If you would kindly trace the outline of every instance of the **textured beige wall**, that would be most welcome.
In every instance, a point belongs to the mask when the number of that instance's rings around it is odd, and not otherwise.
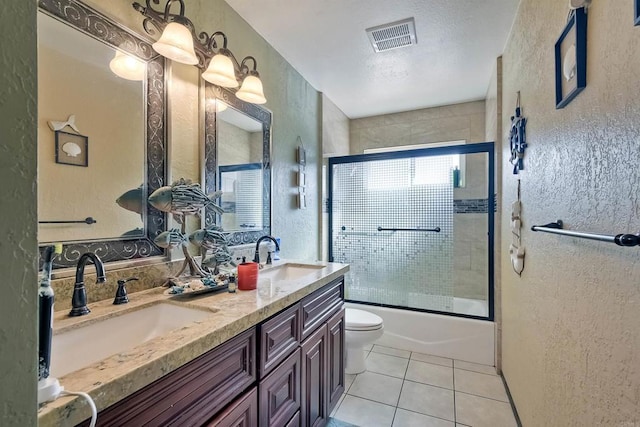
[[[2,294],[0,301],[0,409],[0,423],[4,426],[28,426],[36,424],[37,341],[37,270],[36,266],[37,246],[36,141],[37,131],[36,112],[37,86],[37,46],[35,29],[36,23],[36,1],[9,0],[3,2],[0,17],[0,38],[2,45],[0,52],[0,73],[3,77],[0,89],[0,203],[1,218],[0,225],[0,287]]]
[[[325,171],[329,164],[325,157],[345,156],[349,154],[350,120],[326,95],[322,94],[322,152],[324,157],[323,164]],[[322,183],[322,199],[324,202],[321,207],[322,213],[322,256],[321,260],[328,260],[328,241],[329,237],[328,230],[328,195],[327,191],[328,179],[325,172],[324,180]]]
[[[218,161],[220,165],[229,165],[249,163],[251,159],[251,133],[238,127],[218,119],[217,124],[217,137],[225,143],[218,145]]]
[[[503,57],[503,135],[504,139],[517,90],[521,90],[524,113],[528,118],[528,148],[525,160],[526,170],[521,174],[524,226],[522,240],[527,249],[525,269],[521,279],[511,271],[508,255],[509,239],[502,238],[503,370],[524,426],[635,426],[640,424],[640,260],[637,248],[621,248],[611,244],[530,232],[531,225],[563,219],[568,229],[609,233],[637,233],[640,228],[640,141],[639,136],[640,94],[640,27],[633,27],[633,0],[595,1],[588,14],[588,87],[563,110],[555,110],[553,45],[566,23],[567,3],[554,0],[523,0]],[[503,218],[509,217],[509,204],[516,198],[516,181],[507,169],[508,152],[503,151]],[[508,236],[508,221],[503,221],[502,234]]]
[[[483,142],[485,137],[485,101],[477,101],[440,107],[423,109],[406,112],[376,116],[352,120],[350,124],[350,154],[362,154],[365,149],[458,140],[465,140],[469,142]]]
[[[502,216],[501,211],[502,181],[502,111],[502,57],[498,57],[495,64],[486,97],[486,118],[485,123],[486,141],[494,141],[495,147],[495,186],[497,197],[497,208],[494,219],[495,228],[494,233],[494,320],[496,331],[495,336],[496,354],[496,367],[500,373],[501,367],[501,325],[502,321],[501,300],[501,240],[502,236],[501,227]]]
[[[349,142],[350,120],[324,93],[322,96],[322,151],[324,156],[344,156],[349,154]]]

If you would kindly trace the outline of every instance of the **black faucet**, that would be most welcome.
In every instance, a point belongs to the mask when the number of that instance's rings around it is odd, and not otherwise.
[[[253,262],[260,263],[259,254],[259,245],[265,240],[270,240],[274,243],[276,247],[276,251],[280,251],[279,245],[275,238],[271,236],[267,235],[260,237],[257,242],[256,245]],[[271,256],[270,252],[269,255],[267,259],[267,264],[271,264]]]
[[[93,253],[84,253],[78,261],[76,272],[76,281],[74,288],[72,299],[72,308],[68,316],[80,316],[88,314],[90,311],[86,304],[86,290],[84,284],[84,270],[87,263],[92,262],[95,266],[97,278],[96,283],[105,283],[105,272],[103,263],[98,256]]]

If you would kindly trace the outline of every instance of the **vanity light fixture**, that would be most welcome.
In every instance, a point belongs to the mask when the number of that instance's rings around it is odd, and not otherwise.
[[[121,78],[134,81],[142,81],[146,74],[146,65],[137,59],[127,54],[117,50],[114,58],[110,61],[109,66],[112,72]]]
[[[247,56],[239,62],[227,47],[227,36],[218,30],[210,36],[205,32],[200,32],[197,37],[193,23],[184,16],[184,0],[167,0],[163,14],[153,8],[151,2],[158,4],[159,0],[146,0],[146,7],[137,2],[133,3],[133,7],[144,16],[143,27],[148,34],[155,35],[157,30],[162,32],[160,39],[152,45],[156,51],[167,58],[183,63],[195,65],[204,70],[201,77],[208,82],[224,88],[234,89],[240,87],[235,94],[238,98],[249,103],[260,104],[267,103],[264,95],[263,86],[257,71],[257,62],[253,56]],[[171,14],[170,10],[173,3],[180,3],[179,14]],[[221,48],[216,42],[216,37],[222,37],[223,41]],[[248,60],[253,62],[253,68],[247,65]],[[155,29],[151,28],[150,23]]]

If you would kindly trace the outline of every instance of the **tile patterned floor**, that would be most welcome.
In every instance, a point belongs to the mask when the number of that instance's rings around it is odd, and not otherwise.
[[[501,379],[493,367],[374,345],[366,349],[367,370],[359,375],[346,375],[345,393],[331,415],[335,424],[340,422],[365,427],[518,427]]]

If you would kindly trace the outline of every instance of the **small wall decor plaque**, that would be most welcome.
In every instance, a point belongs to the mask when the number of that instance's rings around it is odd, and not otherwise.
[[[640,25],[640,0],[635,0],[634,5],[635,15],[634,13],[635,19],[635,24],[636,26]]]
[[[63,164],[86,167],[88,166],[88,137],[83,135],[56,130],[55,133],[55,159],[56,163]]]
[[[555,45],[555,63],[556,109],[564,108],[568,104],[586,87],[587,47],[587,16],[585,8],[579,8],[572,11],[569,15],[568,22]]]
[[[520,170],[524,170],[524,162],[523,162],[525,151],[527,147],[526,138],[526,125],[527,119],[522,114],[520,103],[520,92],[518,92],[515,113],[511,118],[511,125],[509,137],[510,143],[510,149],[511,153],[510,162],[513,166],[513,174],[518,174]]]

